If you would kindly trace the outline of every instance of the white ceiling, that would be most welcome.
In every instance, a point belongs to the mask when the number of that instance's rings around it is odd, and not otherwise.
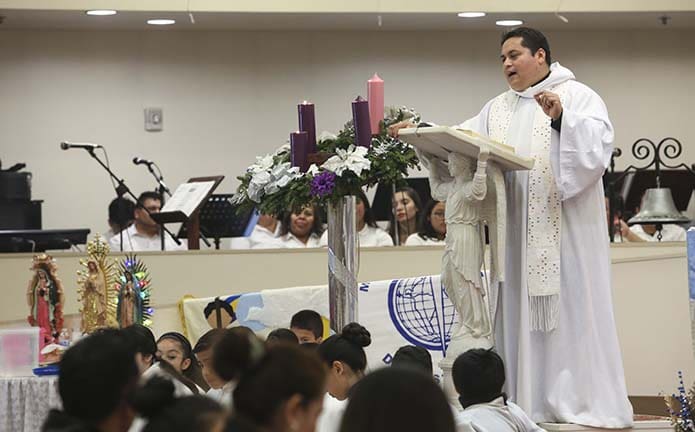
[[[394,13],[381,15],[381,28],[378,24],[378,14],[362,13],[194,13],[195,25],[186,12],[122,12],[114,16],[100,17],[88,16],[80,11],[12,10],[0,10],[0,15],[4,16],[4,21],[0,26],[0,30],[34,29],[39,30],[157,30],[222,30],[226,31],[243,30],[371,30],[398,31],[419,30],[466,31],[500,30],[494,23],[498,19],[522,19],[526,25],[548,30],[572,30],[673,29],[695,29],[695,12],[671,12],[667,14],[670,18],[665,27],[659,18],[665,14],[656,12],[640,12],[562,13],[570,22],[565,23],[552,13],[491,14],[483,18],[473,19],[462,19],[451,13]],[[177,21],[175,25],[160,27],[147,25],[145,21],[152,18],[172,18]]]

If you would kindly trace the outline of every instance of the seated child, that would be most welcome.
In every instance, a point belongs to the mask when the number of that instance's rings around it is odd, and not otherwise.
[[[499,355],[492,350],[480,349],[472,349],[459,356],[453,364],[452,375],[455,387],[460,396],[459,400],[464,410],[456,416],[457,430],[461,432],[541,432],[544,431],[534,423],[519,406],[507,400],[506,394],[501,391],[505,381],[504,364]]]
[[[320,314],[318,312],[311,310],[301,310],[292,316],[290,325],[290,329],[294,332],[298,339],[300,344],[309,343],[321,343],[323,334],[323,321]]]

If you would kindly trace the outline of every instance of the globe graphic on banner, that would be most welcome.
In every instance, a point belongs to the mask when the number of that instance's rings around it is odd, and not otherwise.
[[[419,277],[407,279],[393,280],[389,288],[388,300],[389,312],[392,322],[403,337],[414,345],[421,346],[429,350],[445,352],[451,336],[451,329],[458,322],[455,310],[442,285],[431,277]]]

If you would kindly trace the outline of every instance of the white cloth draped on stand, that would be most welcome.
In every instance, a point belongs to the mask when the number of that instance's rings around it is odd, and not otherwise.
[[[50,376],[46,377],[0,377],[0,431],[39,431],[50,409],[60,409],[62,406],[58,392],[58,376]]]

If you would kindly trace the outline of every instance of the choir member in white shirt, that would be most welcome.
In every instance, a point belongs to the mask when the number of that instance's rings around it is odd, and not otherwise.
[[[399,246],[404,245],[408,237],[417,231],[417,223],[422,207],[419,195],[413,188],[407,187],[399,187],[392,197],[392,207],[395,223],[392,221],[389,226],[389,233],[393,239],[395,244]],[[396,236],[396,226],[398,229],[398,236]]]
[[[462,354],[455,360],[452,370],[452,376],[456,390],[460,395],[459,400],[463,409],[456,417],[457,431],[462,432],[542,432],[543,430],[533,423],[522,409],[507,399],[507,395],[501,391],[505,381],[504,364],[500,356],[491,349],[472,349]]]
[[[431,200],[425,207],[421,215],[418,232],[410,235],[406,240],[405,246],[435,246],[444,245],[446,234],[445,209],[445,202],[439,201]]]
[[[656,225],[647,224],[645,225],[635,225],[629,226],[622,220],[620,220],[620,237],[616,236],[616,241],[639,242],[682,242],[686,241],[686,233],[685,229],[675,224],[663,224],[661,234],[662,238],[659,240],[658,236],[659,234]]]
[[[160,226],[152,219],[148,213],[158,213],[161,209],[161,196],[155,192],[143,192],[139,197],[134,213],[135,220],[134,224],[120,233],[113,236],[109,241],[111,251],[157,251],[161,250]],[[180,250],[188,250],[184,241],[179,245],[165,232],[165,251]],[[121,236],[122,238],[122,249],[121,246]]]
[[[370,247],[393,246],[393,241],[390,235],[385,231],[378,227],[367,198],[361,190],[356,199],[356,212],[358,239],[358,243],[359,247]],[[320,242],[320,246],[327,246],[327,231],[323,233]]]
[[[134,221],[134,214],[135,204],[130,199],[119,197],[111,201],[108,208],[108,220],[109,230],[102,235],[107,241],[130,226]]]
[[[257,223],[248,239],[250,248],[253,248],[260,244],[277,239],[280,235],[282,224],[275,215],[271,215],[261,214],[258,219]]]
[[[296,212],[292,212],[288,211],[283,217],[280,237],[272,242],[267,243],[268,246],[276,243],[282,248],[304,248],[319,247],[320,239],[322,232],[322,223],[319,211],[316,206],[309,205]]]
[[[280,236],[281,224],[277,217],[273,215],[264,214],[260,214],[256,223],[250,235],[246,237],[240,237],[232,238],[230,244],[230,249],[246,249],[263,248],[263,245],[274,242]]]
[[[614,225],[616,232],[614,238],[614,242],[656,242],[660,241],[665,242],[682,242],[686,241],[686,230],[680,226],[675,224],[662,224],[661,239],[659,239],[659,233],[656,225],[650,224],[628,226],[626,222],[617,214]],[[608,198],[606,198],[606,212],[608,217]],[[638,207],[634,210],[639,213],[641,207]],[[642,200],[645,198],[643,194]]]

